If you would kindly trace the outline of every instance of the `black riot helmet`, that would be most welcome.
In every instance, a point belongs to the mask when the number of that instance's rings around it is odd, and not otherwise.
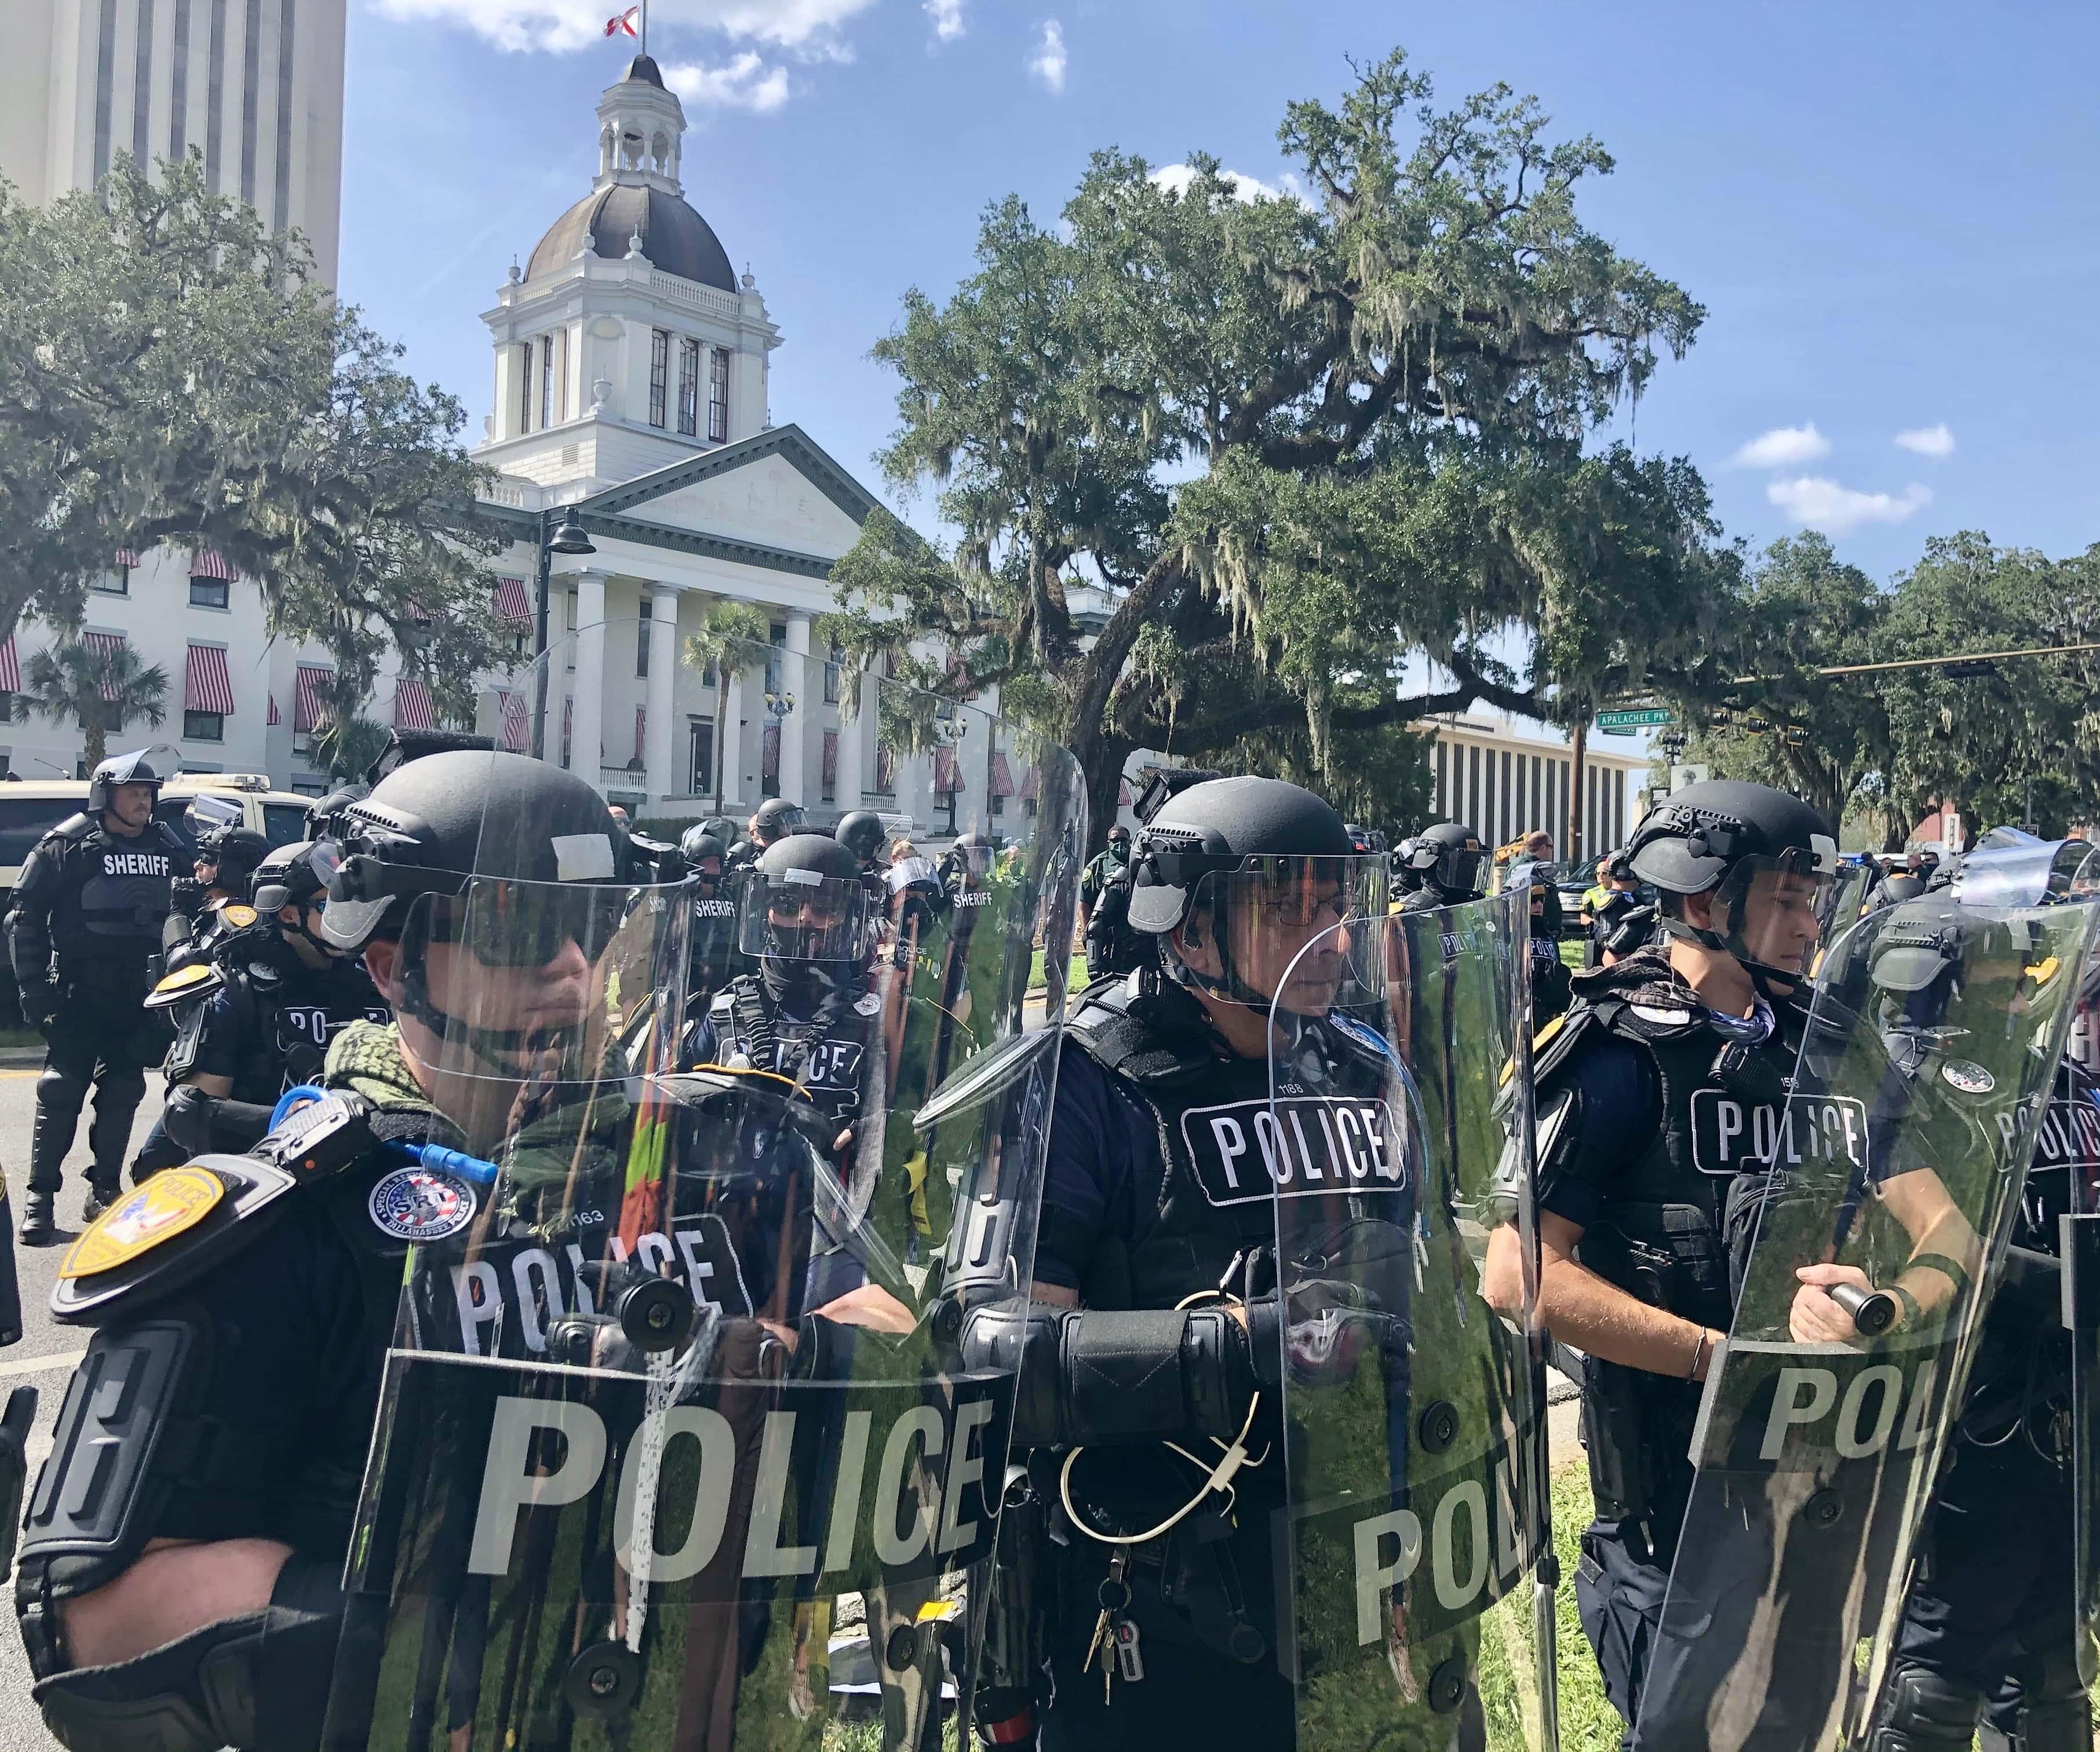
[[[251,878],[268,857],[271,849],[267,838],[261,832],[244,827],[228,827],[207,836],[199,845],[198,861],[215,866],[213,885],[236,896],[246,896]]]
[[[280,922],[280,932],[302,939],[320,954],[339,957],[347,952],[310,930],[306,921],[308,910],[317,905],[324,910],[329,883],[340,861],[340,852],[333,842],[298,842],[273,849],[259,863],[253,874],[250,900],[258,913],[272,916],[287,905],[298,907],[300,917],[293,925]]]
[[[1836,841],[1820,815],[1804,802],[1773,788],[1746,781],[1714,779],[1684,787],[1652,808],[1635,829],[1625,854],[1635,877],[1661,891],[1664,929],[1670,934],[1731,955],[1744,964],[1762,990],[1771,982],[1790,988],[1802,982],[1802,968],[1816,941],[1813,921],[1824,916],[1838,869]],[[1798,899],[1810,909],[1811,928],[1799,965],[1790,966],[1767,959],[1777,945],[1764,940],[1771,920],[1755,916],[1762,894],[1788,905]],[[1683,896],[1711,896],[1714,924],[1696,927],[1683,914]]]
[[[699,866],[704,860],[712,858],[726,865],[729,850],[723,841],[709,830],[706,824],[703,823],[687,829],[680,839],[679,850],[689,872],[702,874],[719,874],[701,871]]]
[[[1156,937],[1181,931],[1180,948],[1161,957],[1169,976],[1230,1001],[1266,1007],[1277,995],[1273,987],[1299,951],[1346,921],[1383,909],[1384,859],[1359,855],[1338,813],[1316,794],[1281,780],[1238,776],[1197,783],[1170,799],[1135,837],[1127,923]],[[1189,953],[1219,964],[1212,972],[1190,964]]]
[[[834,834],[836,839],[856,856],[864,869],[879,864],[888,833],[880,816],[872,811],[859,810],[848,812],[838,822]]]
[[[1417,877],[1420,887],[1434,892],[1447,904],[1458,904],[1479,898],[1484,891],[1482,879],[1489,858],[1486,847],[1476,830],[1463,824],[1448,822],[1433,825],[1410,843],[1405,853],[1405,867]]]
[[[431,755],[399,767],[340,817],[341,834],[314,855],[334,856],[321,935],[333,949],[357,953],[379,938],[398,941],[394,1006],[437,1037],[452,1070],[464,1075],[521,1076],[525,1059],[573,1068],[605,1020],[602,1006],[544,1020],[504,1013],[488,994],[566,959],[572,946],[591,971],[624,958],[608,953],[632,916],[645,922],[672,916],[666,909],[638,908],[635,887],[655,874],[635,868],[630,847],[597,792],[580,777],[521,755],[455,750]],[[486,1007],[465,1015],[447,1010],[432,986],[442,948],[456,987]],[[477,990],[471,966],[487,971]],[[567,1078],[569,1068],[540,1074]]]
[[[805,825],[806,815],[801,805],[776,796],[762,802],[752,818],[753,837],[761,847],[770,846],[788,834],[798,833]]]
[[[739,947],[744,954],[757,959],[762,979],[775,997],[814,1001],[858,975],[871,944],[867,922],[868,892],[857,859],[849,849],[827,834],[809,833],[790,835],[765,850],[742,883],[739,894]]]
[[[952,868],[960,873],[972,877],[982,877],[990,872],[995,852],[989,839],[976,830],[968,830],[957,836],[952,845],[950,855]]]
[[[176,773],[178,762],[172,751],[164,747],[149,747],[113,756],[98,764],[90,777],[87,812],[98,817],[109,808],[115,788],[134,783],[149,785],[157,803],[163,785]]]
[[[304,825],[307,839],[315,841],[332,835],[338,816],[349,805],[369,795],[372,786],[362,782],[354,782],[341,787],[314,801],[307,809]]]
[[[1417,891],[1421,887],[1421,874],[1414,866],[1412,861],[1417,842],[1414,837],[1402,839],[1390,855],[1392,881],[1396,891],[1405,894]]]

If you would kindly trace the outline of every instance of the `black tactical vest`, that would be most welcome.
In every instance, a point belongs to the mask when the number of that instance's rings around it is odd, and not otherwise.
[[[870,1043],[881,1010],[880,997],[859,983],[832,993],[807,1020],[788,1017],[766,991],[759,975],[739,976],[713,997],[707,1019],[714,1033],[716,1062],[726,1065],[742,1064],[793,1079],[818,1111],[840,1125],[850,1123],[861,1111],[870,1067]]]
[[[62,969],[68,960],[143,961],[160,948],[162,928],[170,907],[173,880],[179,869],[187,867],[186,848],[172,831],[157,821],[149,821],[142,833],[131,839],[111,834],[101,825],[80,816],[55,829],[43,843],[58,852],[60,874],[50,930]]]
[[[1352,1194],[1370,1202],[1360,1213],[1411,1229],[1416,1189],[1405,1141],[1411,1131],[1406,1116],[1391,1111],[1380,1045],[1344,1023],[1308,1023],[1295,1051],[1280,1064],[1273,1106],[1269,1063],[1230,1056],[1219,1045],[1193,1001],[1173,986],[1136,994],[1125,980],[1089,987],[1066,1028],[1070,1037],[1139,1101],[1153,1126],[1152,1182],[1138,1186],[1136,1230],[1098,1248],[1096,1281],[1081,1286],[1081,1301],[1088,1306],[1166,1309],[1198,1289],[1213,1289],[1275,1247],[1277,1199]]]
[[[1793,1100],[1789,1089],[1801,1041],[1802,1011],[1791,1003],[1775,1006],[1776,1031],[1755,1047],[1728,1040],[1713,1027],[1708,1010],[1670,967],[1665,951],[1652,948],[1574,977],[1575,1001],[1560,1025],[1540,1041],[1536,1070],[1546,1115],[1562,1069],[1574,1060],[1593,1031],[1635,1043],[1650,1056],[1661,1094],[1661,1118],[1655,1136],[1618,1176],[1613,1196],[1585,1230],[1576,1252],[1579,1263],[1644,1304],[1725,1332],[1733,1315],[1723,1219],[1731,1182],[1775,1157],[1782,1169],[1840,1152],[1864,1167],[1866,1115],[1858,1102]],[[1701,1385],[1591,1358],[1587,1364],[1584,1414],[1594,1492],[1600,1518],[1645,1521],[1665,1556],[1681,1520],[1692,1475],[1688,1453]]]
[[[255,953],[240,954],[241,945],[232,945],[227,973],[236,1002],[251,1006],[252,1025],[243,1031],[256,1046],[256,1055],[236,1080],[234,1099],[271,1103],[288,1088],[319,1080],[332,1039],[349,1023],[364,1019],[384,1024],[392,1014],[360,963],[344,960],[320,971],[307,966],[287,944],[255,944]]]

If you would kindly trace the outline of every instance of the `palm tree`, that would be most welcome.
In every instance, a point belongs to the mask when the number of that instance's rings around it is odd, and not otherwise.
[[[312,736],[312,760],[315,768],[325,768],[339,783],[360,778],[384,750],[391,734],[386,727],[358,715],[338,716],[330,715]]]
[[[715,814],[721,814],[725,792],[725,760],[728,686],[730,676],[761,660],[770,640],[770,625],[764,612],[748,605],[721,599],[709,605],[699,630],[688,636],[684,647],[685,662],[698,671],[715,670],[717,698],[714,738]]]
[[[53,644],[32,654],[23,669],[22,689],[12,701],[15,720],[26,722],[33,713],[59,724],[76,724],[83,733],[85,761],[90,773],[107,758],[107,737],[135,719],[157,729],[165,720],[169,678],[162,666],[146,666],[128,644],[90,642],[62,634]]]

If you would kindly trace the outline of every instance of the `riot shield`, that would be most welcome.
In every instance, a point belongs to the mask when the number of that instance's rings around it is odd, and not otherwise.
[[[1275,1195],[1286,1499],[1276,1535],[1282,1657],[1295,1687],[1299,1747],[1551,1747],[1555,1742],[1551,1590],[1533,1591],[1546,1537],[1543,1354],[1529,1331],[1536,1284],[1526,960],[1529,896],[1520,891],[1457,908],[1350,920],[1309,940],[1278,988],[1271,1016],[1271,1103],[1245,1158]]]
[[[2100,1682],[2100,941],[2095,942],[2067,1045],[2065,1072],[2049,1117],[2069,1166],[2069,1215],[2059,1225],[2059,1248],[2065,1279],[2062,1307],[2070,1354],[2075,1579],[2079,1671],[2087,1687]]]
[[[1855,1743],[1893,1652],[1911,1561],[2011,1228],[2069,1022],[2093,909],[1984,909],[1939,895],[1874,912],[1829,946],[1818,976],[1787,1101],[1754,1108],[1718,1096],[1710,1122],[1746,1169],[1732,1177],[1725,1211],[1739,1287],[1735,1323],[1711,1365],[1692,1446],[1696,1472],[1643,1694],[1638,1738],[1647,1746],[1814,1752]]]
[[[585,766],[576,711],[563,737],[497,729],[478,856],[451,890],[415,895],[400,918],[399,960],[416,984],[400,1029],[435,1096],[433,1135],[449,1147],[373,1192],[373,1220],[414,1238],[346,1575],[350,1611],[329,1708],[329,1752],[508,1752],[647,1746],[695,1752],[834,1745],[854,1721],[857,1744],[938,1748],[945,1715],[969,1710],[1006,1471],[1012,1376],[963,1365],[955,1340],[971,1309],[1026,1303],[1055,1051],[1020,1052],[1032,944],[1048,928],[1066,960],[1084,795],[1068,755],[964,707],[877,698],[895,690],[870,678],[856,706],[872,731],[905,711],[1025,754],[1039,778],[1002,862],[944,891],[938,930],[783,878],[740,958],[695,1015],[695,889],[668,854],[677,820],[736,795],[737,748],[712,768],[701,744],[669,795],[631,800],[636,839],[559,828],[513,809],[502,764],[568,753],[599,789],[657,784],[650,769]],[[779,742],[756,750],[766,789],[807,786],[818,821],[817,740],[841,714],[823,676],[801,676],[792,653],[704,639],[668,649],[659,630],[651,661],[673,669],[673,704],[704,709],[730,689],[813,715],[804,775]],[[580,674],[631,675],[637,627],[588,627],[505,687],[552,728]],[[943,921],[974,891],[965,941]],[[978,1059],[1004,1054],[1010,1074],[974,1075]]]

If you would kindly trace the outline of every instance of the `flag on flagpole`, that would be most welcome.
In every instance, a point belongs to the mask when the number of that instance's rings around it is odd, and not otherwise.
[[[629,37],[638,37],[641,8],[638,6],[607,20],[605,26],[605,35],[609,37],[623,33]]]

